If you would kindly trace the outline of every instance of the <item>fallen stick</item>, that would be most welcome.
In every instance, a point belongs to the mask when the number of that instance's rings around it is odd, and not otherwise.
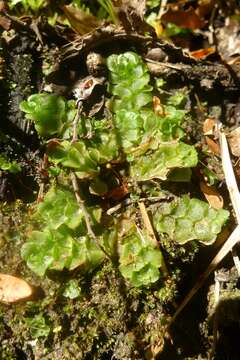
[[[236,180],[234,173],[230,156],[226,137],[223,131],[221,122],[218,122],[217,127],[219,136],[222,162],[222,165],[225,177],[226,183],[230,196],[231,200],[237,219],[238,225],[221,248],[217,254],[209,265],[204,273],[203,273],[190,291],[177,309],[170,321],[170,325],[174,322],[176,318],[196,293],[202,286],[211,273],[215,270],[218,265],[240,240],[240,195]]]
[[[222,125],[219,121],[217,126],[219,135],[221,153],[222,163],[222,167],[224,172],[226,183],[229,193],[231,200],[236,216],[238,224],[240,224],[240,195],[232,165],[232,164],[229,152],[226,136],[222,129]]]
[[[240,225],[238,225],[231,234],[220,250],[210,263],[206,270],[200,277],[194,286],[187,295],[176,311],[171,320],[169,325],[170,325],[174,322],[176,318],[196,293],[202,286],[211,273],[215,270],[218,265],[224,258],[240,240]]]

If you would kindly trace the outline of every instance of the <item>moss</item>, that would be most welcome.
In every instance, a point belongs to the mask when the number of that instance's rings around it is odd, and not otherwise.
[[[31,224],[28,217],[31,212],[31,206],[18,201],[10,206],[2,206],[2,234],[0,252],[1,271],[21,277],[33,285],[41,288],[44,296],[26,303],[14,304],[10,306],[0,305],[1,328],[0,359],[19,359],[18,350],[19,348],[28,360],[38,356],[47,360],[82,359],[110,359],[113,354],[116,359],[137,360],[143,359],[146,349],[150,351],[155,347],[164,345],[164,336],[169,318],[168,307],[174,299],[177,293],[176,285],[182,277],[178,265],[173,266],[174,261],[189,261],[193,259],[186,251],[185,255],[179,250],[183,247],[177,247],[165,239],[163,246],[167,261],[171,268],[172,275],[171,280],[164,282],[158,281],[152,289],[142,289],[134,288],[125,283],[120,273],[111,263],[107,262],[93,272],[83,276],[79,271],[69,272],[50,272],[48,278],[39,278],[30,271],[20,257],[20,249],[24,239],[23,235]],[[34,339],[28,319],[35,319],[44,318],[50,333]],[[73,278],[81,289],[81,293],[76,299],[64,298],[64,290],[68,281]]]

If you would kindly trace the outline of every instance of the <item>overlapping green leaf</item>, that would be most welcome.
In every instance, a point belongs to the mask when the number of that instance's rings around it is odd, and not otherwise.
[[[153,219],[156,230],[160,233],[167,233],[171,239],[181,244],[183,244],[191,240],[198,240],[206,244],[210,244],[214,242],[217,236],[221,231],[222,227],[228,218],[229,212],[223,209],[216,210],[210,207],[207,203],[195,198],[191,199],[187,196],[185,196],[178,200],[168,203],[162,204],[158,210],[154,215]]]
[[[112,107],[115,114],[113,120],[114,126],[117,133],[119,146],[123,149],[126,154],[132,153],[136,156],[145,152],[150,148],[156,149],[161,142],[169,141],[179,139],[184,135],[181,125],[185,115],[185,111],[177,108],[183,100],[182,96],[178,95],[170,97],[167,105],[162,105],[163,113],[161,116],[154,113],[152,102],[153,101],[152,88],[150,85],[150,77],[146,66],[137,54],[131,52],[127,52],[119,55],[112,55],[108,58],[107,63],[110,73],[110,85],[109,90],[113,96],[112,101]]]
[[[42,226],[46,224],[48,227],[54,230],[58,229],[61,225],[66,224],[69,228],[73,229],[80,225],[84,221],[82,212],[75,200],[73,193],[63,188],[57,188],[53,187],[45,196],[44,201],[38,205],[34,216],[39,222]]]
[[[40,94],[34,94],[29,97],[26,101],[22,101],[20,105],[20,109],[26,113],[26,118],[34,121],[35,127],[40,136],[49,138],[53,135],[61,135],[66,128],[68,123],[72,121],[75,115],[76,111],[74,107],[73,102],[65,100],[63,97],[54,94],[42,93]]]
[[[139,231],[135,232],[125,237],[122,241],[120,252],[119,267],[120,271],[125,278],[130,281],[133,285],[137,287],[150,285],[155,282],[160,278],[161,274],[160,269],[162,265],[162,255],[159,249],[154,246],[152,242],[147,235]]]
[[[73,193],[63,188],[52,188],[46,195],[43,202],[37,206],[34,217],[39,223],[41,231],[33,231],[25,244],[23,245],[21,253],[23,258],[31,269],[42,277],[48,269],[53,270],[61,270],[64,268],[71,270],[79,266],[84,266],[85,270],[89,266],[93,268],[99,264],[104,259],[104,254],[87,234],[87,230],[84,217],[82,211],[79,207],[74,197]],[[101,211],[97,206],[93,208],[88,208],[91,223],[93,227],[100,221]]]
[[[74,169],[76,172],[78,177],[81,178],[92,177],[98,174],[99,170],[99,165],[100,155],[98,150],[93,148],[87,148],[84,142],[80,141],[73,143],[67,141],[63,141],[60,143],[56,144],[56,146],[49,148],[48,153],[50,160],[56,164],[60,164],[67,168]]]
[[[184,132],[182,125],[186,113],[182,107],[186,99],[185,94],[178,93],[169,97],[165,104],[161,104],[161,110],[158,114],[153,108],[153,93],[148,70],[141,57],[131,51],[120,55],[111,55],[107,60],[110,82],[109,91],[112,96],[108,103],[108,109],[114,113],[104,120],[87,119],[87,123],[80,119],[78,132],[79,138],[76,142],[67,141],[72,130],[75,108],[63,98],[52,94],[35,94],[20,106],[34,122],[37,130],[41,136],[50,137],[57,135],[60,139],[53,139],[48,142],[47,153],[51,162],[58,166],[56,174],[66,168],[65,174],[73,170],[79,179],[83,179],[91,201],[97,195],[103,197],[121,188],[123,179],[130,183],[143,182],[156,178],[162,180],[189,181],[191,177],[191,167],[197,166],[198,158],[194,146],[183,143]],[[87,232],[86,219],[77,203],[73,192],[63,187],[51,188],[41,204],[37,205],[34,217],[39,229],[31,232],[22,249],[22,256],[32,270],[42,276],[49,270],[74,269],[79,266],[87,270],[93,268],[102,262],[104,254]],[[119,268],[123,276],[135,287],[149,286],[161,278],[162,254],[144,231],[137,229],[129,219],[128,229],[120,236],[116,221],[102,216],[109,226],[105,231],[100,221],[101,213],[100,207],[87,208],[91,227],[99,241],[108,253],[115,259],[117,247],[119,251]],[[158,210],[154,210],[153,219],[155,229],[161,234],[166,234],[181,245],[191,240],[198,240],[205,243],[213,243],[229,215],[225,210],[214,210],[201,200],[184,197],[176,201],[161,204]]]
[[[9,161],[5,156],[1,155],[0,156],[0,170],[7,171],[11,173],[15,174],[19,172],[21,172],[21,166],[15,161]]]
[[[196,151],[193,146],[188,145],[181,142],[176,143],[167,143],[159,146],[157,150],[151,153],[147,153],[140,157],[135,159],[131,165],[130,170],[130,175],[134,180],[139,181],[144,181],[149,180],[155,178],[166,180],[168,174],[171,169],[178,168],[186,168],[193,167],[197,165],[198,159]]]
[[[57,229],[59,230],[51,230],[47,228],[43,231],[33,231],[28,241],[23,246],[21,250],[21,256],[26,261],[29,268],[40,276],[43,276],[47,270],[63,270],[63,268],[70,270],[72,270],[80,266],[84,266],[84,269],[93,268],[100,264],[104,257],[103,253],[93,242],[88,236],[82,236],[75,238],[67,226],[63,225]]]

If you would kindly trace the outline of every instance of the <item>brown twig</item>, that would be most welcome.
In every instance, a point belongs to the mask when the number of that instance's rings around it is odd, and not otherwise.
[[[71,173],[70,171],[70,176],[73,188],[77,202],[82,211],[85,221],[88,233],[99,249],[111,260],[110,256],[101,245],[99,242],[97,237],[94,232],[91,225],[91,220],[88,212],[85,205],[84,201],[81,196],[77,178],[75,173],[72,171]],[[77,142],[78,138],[78,125],[82,108],[82,99],[77,100],[77,107],[78,109],[73,122],[73,134],[71,143]]]
[[[91,224],[91,220],[88,212],[85,206],[84,201],[81,197],[78,184],[77,178],[74,172],[71,172],[70,175],[73,188],[77,202],[82,211],[85,221],[87,229],[89,236],[93,239],[95,243],[102,252],[110,259],[112,258],[110,256],[101,245],[98,240],[98,239],[93,230]]]
[[[78,139],[78,126],[80,118],[80,117],[82,110],[82,101],[80,100],[78,101],[77,102],[77,112],[74,118],[73,125],[73,130],[72,143],[75,143]]]
[[[210,264],[206,270],[187,295],[176,311],[171,320],[170,326],[176,318],[185,307],[195,294],[202,286],[208,277],[217,266],[224,258],[233,248],[240,239],[240,196],[236,180],[234,173],[230,156],[226,137],[222,129],[222,124],[218,121],[218,130],[220,142],[221,155],[222,159],[222,165],[224,173],[227,186],[231,200],[237,219],[238,225],[221,248]]]
[[[229,193],[231,200],[236,216],[238,224],[240,225],[240,195],[237,183],[233,169],[231,160],[228,147],[226,136],[224,132],[223,130],[222,132],[222,125],[219,121],[217,126],[219,135],[221,153],[222,161],[222,166],[225,177],[226,183]]]
[[[196,282],[194,286],[187,295],[180,305],[171,319],[170,325],[174,322],[176,318],[181,312],[189,302],[196,293],[203,285],[211,273],[215,270],[218,265],[231,250],[236,244],[240,239],[240,226],[238,225],[234,230],[223,246],[222,246],[220,250],[211,262],[204,273],[200,276],[199,280]]]
[[[138,205],[140,210],[144,225],[149,236],[154,246],[159,248],[160,247],[159,243],[156,238],[151,222],[148,215],[146,207],[144,203],[145,202],[138,202]],[[164,273],[168,278],[169,274],[164,258],[162,254],[162,269]]]

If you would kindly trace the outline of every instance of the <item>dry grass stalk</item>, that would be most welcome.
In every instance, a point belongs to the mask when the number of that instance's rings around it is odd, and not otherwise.
[[[217,126],[219,135],[221,154],[222,161],[222,165],[228,190],[230,195],[231,200],[237,219],[238,225],[231,234],[209,265],[204,273],[203,273],[190,291],[177,309],[171,320],[170,325],[174,322],[176,318],[181,312],[185,307],[200,288],[202,287],[206,280],[228,253],[232,250],[236,243],[240,241],[240,196],[236,180],[234,173],[230,156],[226,137],[222,129],[222,125],[219,121]]]

